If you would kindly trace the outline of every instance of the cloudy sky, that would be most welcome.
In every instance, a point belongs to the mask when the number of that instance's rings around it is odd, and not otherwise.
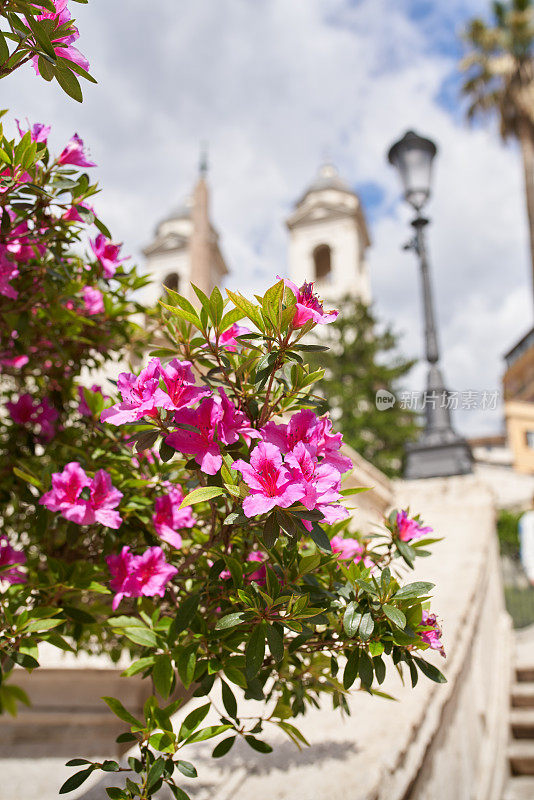
[[[464,121],[456,66],[463,49],[458,38],[467,18],[487,12],[488,0],[257,0],[157,0],[91,0],[87,6],[71,3],[82,36],[78,43],[100,85],[84,85],[85,104],[72,102],[56,86],[36,80],[29,65],[3,84],[3,104],[16,116],[53,124],[52,145],[60,148],[75,130],[88,142],[103,191],[95,205],[115,236],[137,260],[157,221],[186,196],[195,178],[200,140],[209,140],[213,214],[232,273],[230,284],[260,290],[286,265],[287,238],[283,223],[294,201],[313,177],[325,153],[335,162],[348,182],[360,193],[367,212],[373,241],[369,261],[376,310],[402,333],[402,351],[414,357],[422,354],[419,284],[414,255],[400,250],[408,234],[409,213],[400,201],[397,178],[384,159],[388,146],[409,127],[433,137],[441,148],[436,165],[430,244],[447,381],[451,390],[499,390],[503,354],[532,325],[532,301],[519,155],[513,147],[502,147],[493,125],[469,128]],[[465,411],[457,416],[458,426],[470,435],[500,431],[502,411]],[[420,364],[411,377],[410,387],[422,386],[425,370]]]

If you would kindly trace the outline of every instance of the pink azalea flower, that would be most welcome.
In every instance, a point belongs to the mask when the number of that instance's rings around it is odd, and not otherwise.
[[[322,304],[317,295],[313,294],[313,282],[308,283],[306,282],[299,288],[291,281],[286,279],[284,282],[287,287],[291,289],[296,299],[296,311],[293,320],[293,327],[298,328],[302,327],[310,320],[317,324],[327,324],[334,321],[338,315],[339,311],[324,312]]]
[[[344,538],[340,536],[334,536],[331,540],[332,553],[338,553],[338,558],[345,560],[350,560],[358,563],[363,560],[364,566],[367,568],[374,567],[374,562],[367,556],[363,556],[365,548],[357,539],[351,538]]]
[[[0,253],[0,294],[11,299],[17,299],[18,295],[18,291],[9,282],[18,277],[19,273],[18,267],[3,254],[5,253]]]
[[[87,475],[78,462],[69,462],[61,473],[52,473],[52,488],[49,492],[42,496],[39,502],[51,511],[58,512],[67,519],[81,525],[87,525],[97,522],[115,529],[119,528],[122,520],[118,512],[113,510],[118,505],[123,494],[113,487],[109,474],[103,470],[97,471],[92,481]],[[87,486],[89,490],[89,498],[82,497],[82,492]]]
[[[37,432],[40,437],[46,441],[50,441],[55,436],[55,428],[53,423],[58,419],[58,412],[50,404],[46,397],[41,401],[34,400],[30,394],[26,393],[18,397],[16,402],[11,401],[6,403],[7,408],[13,421],[19,425],[31,426],[35,430],[37,427]]]
[[[239,441],[239,437],[241,434],[249,445],[252,438],[261,438],[261,434],[255,429],[251,425],[250,421],[247,416],[234,405],[230,400],[223,389],[219,387],[219,392],[223,414],[218,426],[218,432],[220,440],[225,444],[231,444]]]
[[[398,536],[401,541],[408,542],[412,540],[420,538],[426,534],[434,530],[430,527],[423,527],[418,520],[409,517],[406,511],[403,510],[397,513],[396,521]]]
[[[82,524],[91,524],[98,522],[106,526],[114,529],[118,529],[122,523],[122,519],[118,511],[114,510],[124,495],[113,486],[110,475],[105,471],[101,469],[96,472],[91,484],[89,500],[86,503],[86,512]]]
[[[176,548],[180,548],[182,544],[182,537],[178,531],[182,528],[192,528],[196,522],[189,505],[180,510],[179,507],[184,497],[183,489],[179,486],[172,486],[168,494],[156,498],[155,505],[155,512],[152,519],[156,532],[161,539]]]
[[[428,644],[430,648],[438,651],[444,658],[446,654],[443,645],[441,641],[442,631],[438,623],[436,615],[423,609],[421,625],[430,629],[419,633],[424,642]]]
[[[345,472],[353,466],[350,458],[342,455],[338,452],[342,444],[342,434],[331,434],[332,424],[328,416],[319,417],[311,410],[305,409],[293,415],[288,424],[277,424],[269,421],[262,430],[263,440],[274,444],[285,454],[291,451],[300,442],[315,448],[317,456],[324,459],[341,474]]]
[[[131,373],[121,373],[118,378],[117,386],[122,398],[121,402],[103,411],[101,415],[101,421],[106,421],[114,425],[121,425],[126,423],[135,422],[146,416],[151,417],[157,416],[159,408],[166,408],[169,403],[169,396],[159,388],[159,384],[161,372],[160,360],[154,357],[138,376]]]
[[[168,396],[168,401],[164,407],[170,410],[174,409],[178,410],[182,408],[191,406],[196,403],[199,399],[211,393],[209,388],[196,386],[194,376],[191,369],[191,362],[174,359],[165,367],[160,369]]]
[[[89,68],[89,61],[71,44],[79,38],[79,33],[77,28],[71,23],[68,34],[56,37],[52,31],[51,38],[51,42],[56,56],[74,62],[87,71]],[[50,20],[55,23],[56,30],[71,21],[71,16],[67,8],[67,0],[54,0],[55,11],[43,10],[41,14],[36,16],[36,20],[40,21],[45,20]],[[40,75],[39,65],[37,55],[31,60],[36,73]]]
[[[122,244],[116,244],[106,238],[103,234],[99,234],[95,240],[90,240],[90,245],[95,256],[103,268],[105,277],[112,278],[115,273],[118,266],[128,259],[119,257]]]
[[[349,514],[348,510],[342,505],[336,504],[342,497],[339,492],[340,486],[340,475],[336,468],[325,460],[319,462],[315,453],[315,448],[300,441],[285,459],[285,465],[290,467],[290,473],[293,481],[302,487],[304,492],[301,502],[309,510],[320,510],[323,514],[323,519],[331,524],[335,521],[346,518]],[[306,528],[311,529],[311,524],[303,521]]]
[[[78,385],[77,390],[80,401],[78,407],[78,412],[83,416],[88,417],[92,417],[92,413],[86,401],[84,391],[84,387]],[[103,395],[104,399],[108,399],[108,396],[103,394],[101,386],[94,384],[89,388],[91,392],[95,393],[97,392]]]
[[[104,305],[103,296],[99,289],[91,286],[85,286],[83,289],[83,297],[85,310],[88,315],[93,315],[103,313],[105,309]]]
[[[51,126],[48,126],[41,123],[36,123],[31,127],[27,119],[28,129],[31,135],[31,142],[46,143],[51,130]],[[22,130],[19,120],[15,119],[18,130],[20,136],[23,137],[27,131]]]
[[[219,338],[219,345],[223,347],[230,352],[236,352],[241,343],[236,340],[238,336],[250,333],[249,329],[243,326],[241,326],[235,323],[222,333]]]
[[[4,581],[11,584],[16,584],[25,583],[27,579],[25,573],[16,567],[23,565],[26,561],[26,556],[24,552],[16,550],[10,545],[7,539],[4,535],[0,535],[0,584]]]
[[[292,482],[289,470],[283,465],[280,450],[273,444],[262,442],[252,451],[249,465],[242,458],[234,462],[233,468],[241,472],[245,482],[251,491],[243,503],[243,510],[246,516],[250,517],[266,513],[275,507],[287,508],[304,496],[305,491],[303,487]]]
[[[11,367],[15,369],[19,369],[26,365],[29,361],[28,355],[18,355],[20,356],[8,357],[0,357],[0,364],[5,367]]]
[[[83,140],[76,134],[74,134],[65,147],[58,158],[57,163],[61,165],[72,165],[82,167],[96,167],[95,163],[88,160],[85,154]]]
[[[203,472],[210,475],[215,475],[221,467],[222,461],[219,444],[216,440],[218,423],[222,420],[223,410],[213,397],[203,399],[197,410],[187,409],[182,409],[174,420],[190,427],[186,428],[179,428],[167,436],[165,440],[168,445],[185,454],[193,456]]]
[[[158,596],[163,597],[166,584],[178,571],[175,567],[167,563],[163,551],[160,547],[150,547],[140,556],[132,555],[129,551],[129,547],[123,547],[119,555],[108,556],[106,560],[112,577],[110,587],[117,592],[112,605],[115,610],[123,597]]]
[[[59,512],[68,520],[81,524],[86,512],[86,502],[81,496],[82,490],[91,485],[90,479],[78,462],[68,462],[62,472],[52,474],[52,489],[40,498],[39,503],[54,512]]]
[[[136,557],[130,551],[129,546],[124,546],[121,550],[119,554],[113,554],[106,557],[106,562],[111,575],[110,588],[116,593],[112,603],[113,610],[116,610],[124,596],[138,596],[133,595],[128,583],[133,570]]]

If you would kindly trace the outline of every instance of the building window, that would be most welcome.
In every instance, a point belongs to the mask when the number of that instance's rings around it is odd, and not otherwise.
[[[327,245],[322,244],[316,247],[313,252],[314,270],[314,279],[317,281],[322,281],[327,280],[331,273],[331,248]]]
[[[527,447],[534,450],[534,430],[527,430],[526,433],[526,441]]]
[[[163,281],[163,286],[171,290],[178,292],[179,290],[179,276],[177,272],[172,272],[167,275]]]

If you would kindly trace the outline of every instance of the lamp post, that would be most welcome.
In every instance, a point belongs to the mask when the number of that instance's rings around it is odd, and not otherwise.
[[[438,149],[433,142],[410,131],[391,147],[388,153],[388,161],[398,169],[404,189],[404,198],[416,212],[411,224],[414,229],[414,237],[404,248],[415,251],[419,259],[423,297],[425,348],[428,365],[427,389],[424,395],[425,427],[419,441],[406,447],[405,477],[409,479],[445,476],[470,473],[472,469],[472,454],[467,441],[455,432],[451,424],[449,394],[446,389],[439,365],[439,350],[426,244],[425,230],[430,221],[420,213],[430,197],[432,163]]]

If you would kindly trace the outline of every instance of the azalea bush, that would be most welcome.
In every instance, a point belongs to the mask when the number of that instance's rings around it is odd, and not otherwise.
[[[27,528],[26,547],[15,547],[5,560],[8,587],[2,602],[6,629],[3,645],[5,670],[15,663],[36,669],[40,639],[64,648],[92,647],[95,652],[130,652],[131,664],[124,673],[151,679],[156,693],[145,704],[143,718],[136,718],[115,698],[105,698],[110,708],[128,727],[118,740],[139,745],[126,768],[113,761],[99,763],[76,759],[71,764],[84,766],[61,789],[69,792],[96,770],[130,770],[124,788],[108,788],[110,798],[152,797],[165,782],[179,799],[186,795],[176,778],[196,776],[195,766],[182,758],[185,746],[217,736],[214,757],[224,756],[239,736],[260,753],[271,749],[261,736],[268,726],[277,726],[299,746],[306,743],[294,720],[328,694],[335,707],[348,712],[346,693],[354,686],[378,694],[389,663],[407,671],[414,686],[420,673],[440,682],[444,676],[424,657],[428,648],[441,649],[439,623],[427,607],[432,583],[402,581],[401,574],[427,546],[431,530],[406,511],[392,512],[382,531],[365,537],[353,532],[345,499],[359,490],[341,485],[352,464],[312,388],[322,373],[309,371],[305,354],[321,346],[302,342],[308,332],[336,316],[325,312],[310,289],[279,281],[254,303],[230,291],[226,302],[216,287],[209,298],[194,286],[200,306],[169,290],[164,321],[167,346],[157,350],[139,374],[124,372],[118,377],[116,397],[106,398],[97,390],[84,392],[84,420],[91,435],[86,446],[68,449],[69,459],[57,472],[45,460],[40,471],[25,461],[20,473],[27,476],[31,507],[40,506],[40,529]],[[183,700],[174,698],[178,684],[193,693],[192,709],[176,731],[171,718]],[[264,711],[252,719],[239,716],[242,698],[259,700]],[[210,725],[201,725],[211,710]]]
[[[134,748],[126,763],[75,758],[68,764],[79,768],[59,790],[62,795],[78,787],[95,771],[124,773],[124,784],[107,788],[109,798],[153,798],[165,784],[179,800],[187,798],[185,783],[198,773],[186,756],[189,745],[214,738],[213,757],[223,757],[239,738],[261,753],[270,752],[268,728],[277,727],[299,747],[308,743],[298,727],[298,717],[327,699],[348,714],[347,694],[352,688],[379,695],[389,665],[417,682],[420,673],[439,683],[445,678],[427,657],[429,649],[443,653],[439,623],[429,606],[432,583],[407,580],[406,573],[434,540],[431,529],[409,510],[392,511],[380,530],[363,535],[354,529],[348,503],[363,487],[354,487],[351,460],[313,388],[324,374],[309,367],[308,357],[326,348],[304,338],[317,326],[333,322],[338,312],[324,310],[310,283],[300,287],[280,279],[256,301],[215,288],[209,298],[195,286],[196,305],[169,289],[159,317],[132,299],[144,283],[91,205],[97,189],[88,172],[94,165],[77,134],[55,155],[48,146],[49,127],[18,123],[18,135],[10,137],[0,128],[0,365],[0,710],[14,714],[28,699],[17,684],[17,671],[38,669],[42,642],[73,654],[83,651],[129,660],[124,679],[136,674],[151,683],[152,693],[138,717],[112,696],[103,699],[126,727],[116,741]],[[6,0],[0,10],[9,30],[0,34],[0,78],[28,62],[46,81],[55,78],[70,96],[82,99],[76,74],[90,79],[87,61],[72,44],[79,37],[65,0]],[[184,695],[189,705],[179,727],[173,722]],[[257,700],[255,716],[243,711],[244,700]],[[149,331],[159,343],[146,358]],[[116,381],[109,377],[117,360],[124,366]]]

